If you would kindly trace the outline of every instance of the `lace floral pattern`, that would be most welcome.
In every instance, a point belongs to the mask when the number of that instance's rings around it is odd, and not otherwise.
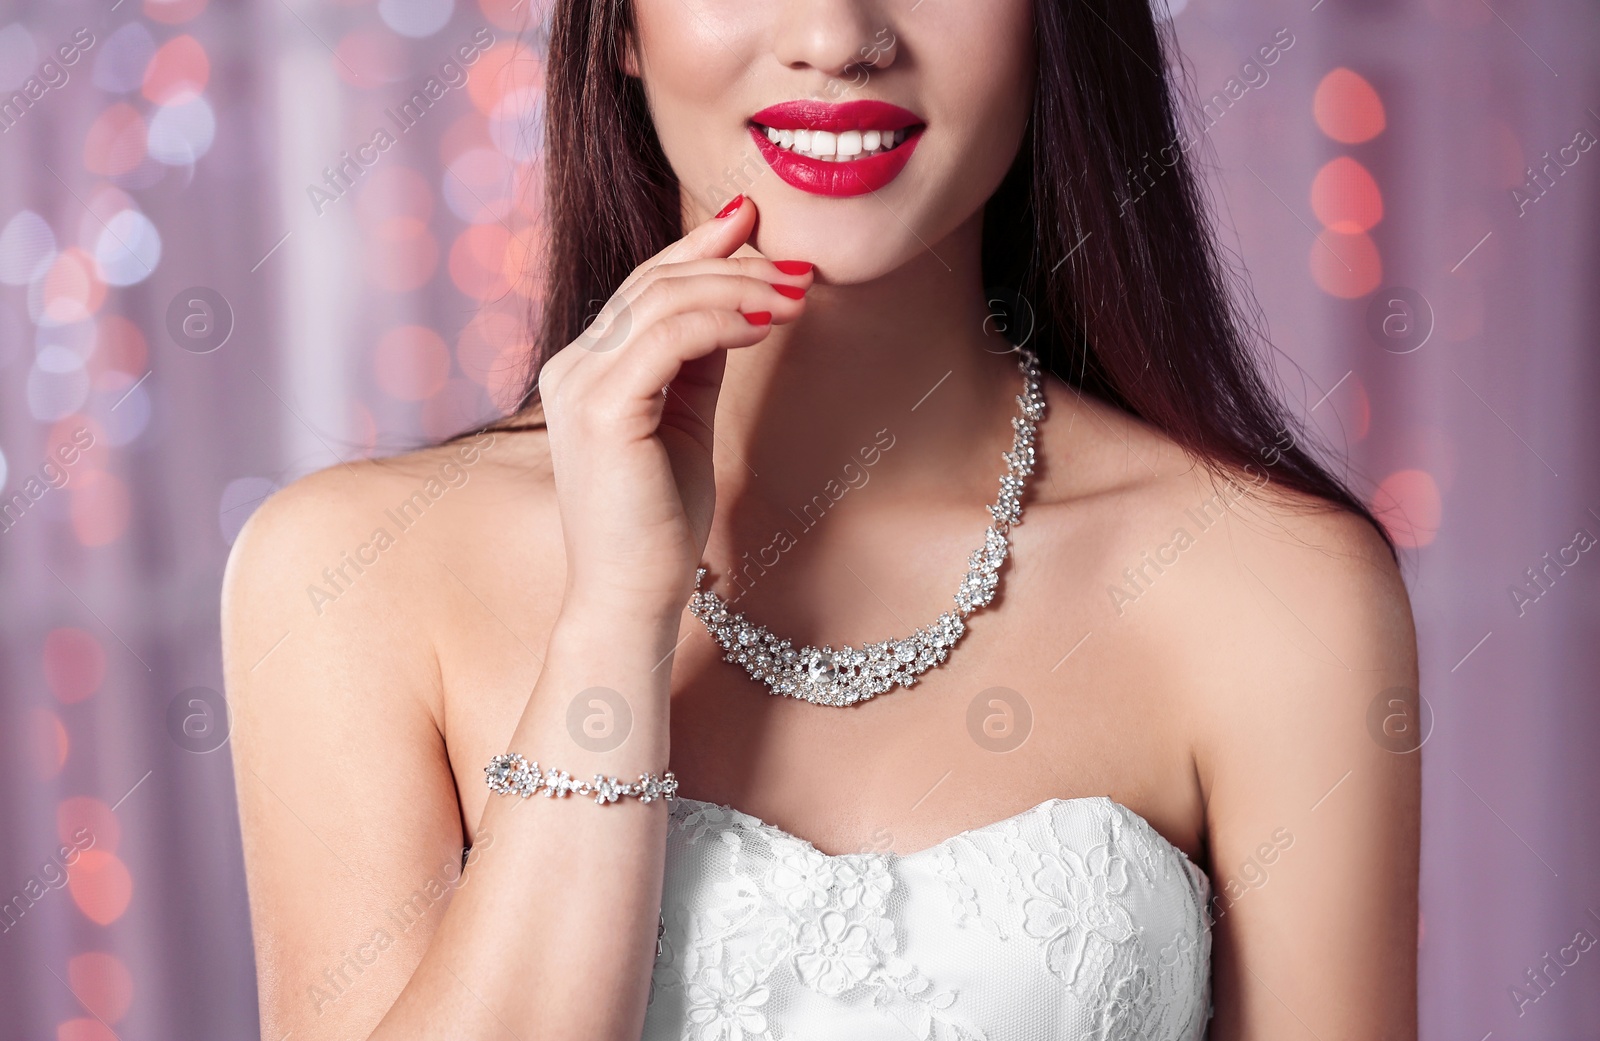
[[[1127,864],[1109,845],[1097,845],[1082,857],[1069,849],[1039,853],[1039,867],[1030,880],[1032,894],[1024,903],[1024,932],[1045,942],[1045,961],[1051,971],[1082,994],[1080,979],[1085,960],[1096,961],[1128,942],[1136,932],[1127,906],[1119,900],[1128,888]]]
[[[747,966],[740,966],[725,972],[714,965],[688,985],[688,1020],[695,1028],[694,1035],[703,1041],[735,1041],[766,1036],[767,1020],[762,1010],[771,992],[758,982],[755,972]]]
[[[1209,882],[1204,873],[1135,814],[1106,797],[1051,801],[916,853],[824,854],[803,840],[735,809],[680,797],[672,806],[663,905],[664,935],[654,971],[644,1041],[775,1041],[818,1037],[838,1041],[908,1037],[931,1041],[1004,1041],[1045,1036],[1073,1041],[1198,1041],[1209,1013]]]

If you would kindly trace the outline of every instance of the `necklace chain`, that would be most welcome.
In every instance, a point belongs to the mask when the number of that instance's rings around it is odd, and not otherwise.
[[[1036,461],[1035,436],[1046,407],[1037,356],[1023,347],[1017,349],[1024,390],[1015,397],[1020,413],[1012,418],[1013,440],[1011,449],[1001,454],[1007,465],[996,502],[986,507],[991,517],[982,546],[969,556],[967,572],[954,596],[955,608],[910,635],[859,646],[796,647],[728,606],[715,592],[700,589],[709,569],[700,566],[688,607],[725,652],[725,660],[742,665],[751,676],[767,685],[771,692],[821,705],[845,707],[898,687],[911,687],[922,673],[942,663],[965,632],[964,618],[993,601],[998,585],[1000,568],[1009,553],[1009,530],[1021,521],[1022,500]]]

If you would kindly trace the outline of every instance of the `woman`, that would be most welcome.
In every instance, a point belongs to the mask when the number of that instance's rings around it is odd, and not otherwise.
[[[1414,1038],[1419,759],[1380,744],[1367,720],[1414,711],[1417,683],[1412,618],[1390,545],[1365,508],[1313,459],[1263,386],[1232,316],[1162,76],[1161,37],[1143,4],[854,0],[568,0],[557,5],[547,66],[550,245],[544,307],[523,405],[505,423],[400,458],[324,469],[270,498],[238,539],[225,585],[225,644],[265,1038],[598,1038]],[[565,782],[621,788],[554,798]]]

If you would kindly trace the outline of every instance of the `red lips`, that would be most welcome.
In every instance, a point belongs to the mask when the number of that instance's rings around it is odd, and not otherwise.
[[[876,100],[859,100],[837,104],[807,100],[775,104],[752,115],[750,131],[763,157],[784,182],[810,193],[836,197],[847,197],[877,191],[889,184],[903,170],[923,132],[921,117],[905,108]],[[904,142],[889,151],[869,158],[837,162],[823,161],[782,149],[768,140],[762,127],[796,130],[805,129],[835,132],[876,130],[888,132],[912,127]]]

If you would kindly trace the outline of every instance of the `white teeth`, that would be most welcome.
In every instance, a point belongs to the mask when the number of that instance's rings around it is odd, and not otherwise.
[[[779,148],[803,154],[816,160],[845,162],[880,154],[904,142],[910,131],[906,128],[894,131],[854,130],[837,133],[820,130],[776,130],[770,127],[761,127],[767,139]]]

